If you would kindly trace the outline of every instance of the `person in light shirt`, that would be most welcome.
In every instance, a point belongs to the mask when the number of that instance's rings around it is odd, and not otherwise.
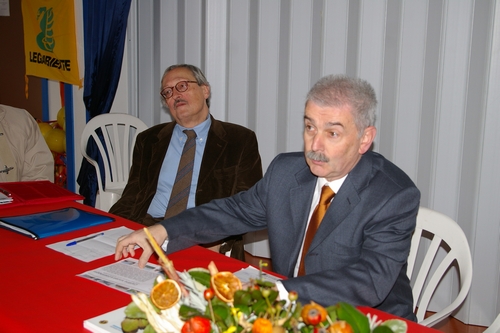
[[[166,242],[166,254],[204,242],[224,237],[234,232],[239,233],[268,229],[270,252],[274,271],[286,277],[277,284],[281,298],[286,299],[288,291],[296,291],[302,304],[314,301],[326,307],[341,301],[356,305],[368,306],[412,320],[416,320],[413,310],[412,292],[406,273],[407,261],[420,200],[420,192],[410,178],[394,164],[371,149],[377,131],[375,127],[376,94],[370,84],[358,78],[331,75],[322,78],[311,88],[306,99],[304,117],[304,151],[279,154],[270,165],[262,180],[248,190],[228,198],[212,201],[154,225],[148,229],[159,244]],[[134,246],[138,245],[144,249],[139,265],[144,266],[153,251],[142,230],[120,237],[116,246],[115,259],[135,255]],[[308,223],[319,200],[321,189],[325,184],[335,193],[308,249],[302,251]],[[299,271],[303,251],[305,274]]]
[[[23,109],[5,105],[0,105],[0,182],[30,181],[41,180],[45,180],[54,181],[54,158],[46,142],[41,133],[37,122],[29,112]]]

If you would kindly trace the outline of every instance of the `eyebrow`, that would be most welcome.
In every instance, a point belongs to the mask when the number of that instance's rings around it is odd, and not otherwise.
[[[344,127],[343,123],[339,122],[327,122],[326,125],[327,125],[326,127],[328,128],[336,126],[340,126],[340,127],[344,128]],[[315,123],[311,118],[306,115],[304,115],[304,120],[307,120],[313,123]]]

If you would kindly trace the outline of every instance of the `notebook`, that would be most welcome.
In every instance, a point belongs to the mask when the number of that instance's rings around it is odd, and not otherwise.
[[[19,216],[5,217],[0,217],[0,227],[6,228],[17,232],[35,239],[39,239],[72,231],[113,221],[115,220],[111,217],[98,214],[71,207],[62,209],[40,213]]]
[[[52,203],[56,202],[82,200],[84,197],[59,186],[49,181],[23,181],[21,182],[4,182],[0,183],[0,193],[9,198],[9,201],[4,201],[0,206],[0,208],[9,208],[20,205],[27,205]]]
[[[126,307],[122,307],[104,314],[85,320],[83,324],[84,328],[92,332],[97,333],[122,333],[121,323],[125,318],[125,311],[124,313]]]

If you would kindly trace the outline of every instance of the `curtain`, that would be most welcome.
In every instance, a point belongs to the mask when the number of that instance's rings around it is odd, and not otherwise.
[[[116,93],[121,71],[125,40],[127,23],[131,0],[83,0],[84,49],[85,69],[83,98],[87,114],[87,121],[100,114],[109,113]],[[97,180],[95,168],[84,159],[81,166],[77,181],[80,186],[79,193],[85,197],[84,203],[91,206],[95,206],[97,187]],[[87,153],[101,165],[103,163],[95,143],[91,141],[87,147]],[[100,167],[101,175],[104,182],[104,168]]]

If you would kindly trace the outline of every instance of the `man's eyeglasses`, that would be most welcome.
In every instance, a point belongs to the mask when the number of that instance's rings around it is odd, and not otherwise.
[[[183,92],[187,91],[189,85],[187,84],[192,83],[199,83],[196,81],[180,81],[175,85],[175,89],[179,92]],[[174,87],[165,87],[160,93],[161,96],[166,100],[172,97],[173,95],[173,91]]]

